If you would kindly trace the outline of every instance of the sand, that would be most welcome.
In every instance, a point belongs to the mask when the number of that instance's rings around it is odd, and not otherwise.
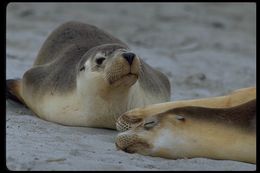
[[[140,56],[149,64],[165,73],[170,79],[172,86],[172,100],[190,99],[222,95],[236,89],[256,85],[256,5],[252,3],[213,3],[207,4],[193,3],[70,3],[11,3],[7,7],[6,60],[6,78],[21,78],[23,74],[32,64],[42,44],[52,30],[62,23],[71,20],[75,20],[95,25],[107,31],[124,41]],[[114,139],[118,132],[113,130],[79,127],[68,127],[45,121],[36,117],[33,113],[24,107],[12,102],[6,102],[6,164],[8,169],[13,170],[256,170],[256,165],[234,161],[216,160],[201,158],[171,160],[162,158],[145,156],[137,154],[130,154],[117,150],[114,143]]]

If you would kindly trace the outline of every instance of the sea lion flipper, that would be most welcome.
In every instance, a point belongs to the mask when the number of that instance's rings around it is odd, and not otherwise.
[[[162,94],[166,101],[170,101],[171,85],[169,80],[167,76],[162,72],[154,68],[141,59],[140,58],[141,67],[142,65],[140,76],[140,84],[145,90],[150,92],[153,93],[158,93]],[[146,75],[148,74],[151,76],[148,79]],[[145,75],[143,74],[147,74]]]
[[[24,104],[23,100],[20,94],[20,90],[21,80],[19,79],[9,79],[7,80],[6,81],[6,99],[9,99],[21,104]]]

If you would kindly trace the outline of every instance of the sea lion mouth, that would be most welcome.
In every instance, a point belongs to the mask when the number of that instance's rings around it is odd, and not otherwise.
[[[133,134],[129,133],[131,134],[120,134],[116,137],[116,141],[115,143],[117,150],[121,150],[128,153],[136,153],[140,151],[141,150],[147,149],[151,147],[146,141],[138,137],[135,133]]]
[[[113,80],[109,80],[109,84],[113,87],[124,86],[130,86],[134,84],[137,80],[138,79],[138,75],[130,72],[117,78]]]
[[[118,79],[120,80],[124,78],[128,77],[132,78],[131,77],[138,79],[138,75],[130,72],[131,73],[129,73],[125,75],[124,75],[120,78]]]
[[[120,77],[119,80],[125,77],[130,76],[136,76],[137,79],[138,77],[138,75],[130,72],[129,73]]]

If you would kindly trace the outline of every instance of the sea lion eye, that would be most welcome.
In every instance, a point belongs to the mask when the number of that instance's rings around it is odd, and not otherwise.
[[[105,59],[104,57],[101,57],[96,59],[96,63],[99,65],[101,65]]]
[[[180,115],[176,115],[176,119],[181,121],[185,121],[185,118],[184,117]]]
[[[148,130],[155,126],[156,122],[155,121],[151,121],[146,123],[145,122],[144,127],[147,131]]]
[[[151,119],[149,120],[144,123],[144,127],[147,131],[148,130],[154,127],[158,122],[158,120],[153,118],[154,119]]]
[[[85,70],[85,66],[84,66],[80,68],[80,72],[81,71]]]

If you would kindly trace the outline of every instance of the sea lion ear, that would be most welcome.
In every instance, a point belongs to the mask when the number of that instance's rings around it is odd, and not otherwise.
[[[180,121],[185,121],[185,117],[181,115],[176,115],[175,118]]]

